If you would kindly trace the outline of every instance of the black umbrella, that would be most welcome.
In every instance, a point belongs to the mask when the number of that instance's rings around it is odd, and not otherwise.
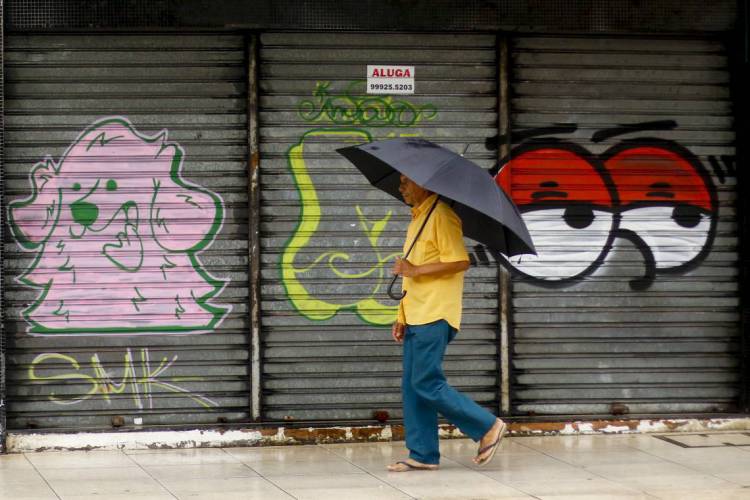
[[[421,138],[397,138],[338,149],[337,151],[352,162],[366,177],[372,185],[403,201],[399,188],[401,173],[422,187],[437,194],[450,205],[462,221],[464,235],[508,256],[536,253],[532,240],[517,208],[503,190],[497,185],[489,172],[462,156]],[[396,300],[400,297],[392,295],[389,286],[389,295]]]

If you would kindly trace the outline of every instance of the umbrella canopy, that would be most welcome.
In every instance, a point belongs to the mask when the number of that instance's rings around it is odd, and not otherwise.
[[[336,150],[352,162],[374,186],[403,201],[399,188],[401,173],[422,187],[437,194],[450,205],[462,221],[464,235],[508,256],[536,253],[532,240],[517,208],[506,194],[494,181],[489,172],[467,159],[449,150],[421,138],[395,138]]]

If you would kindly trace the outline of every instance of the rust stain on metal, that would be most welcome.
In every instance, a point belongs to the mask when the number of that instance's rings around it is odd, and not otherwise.
[[[284,436],[295,441],[302,442],[327,443],[347,440],[346,439],[346,430],[339,428],[320,428],[300,429],[288,428],[284,430]]]
[[[357,441],[383,440],[383,428],[379,427],[365,427],[363,428],[351,428],[351,436],[352,440]]]
[[[665,420],[661,422],[670,430],[679,430],[680,428],[685,426],[687,422],[681,421],[683,422],[677,422],[669,420]]]
[[[539,422],[537,423],[510,423],[508,427],[511,434],[523,435],[556,433],[564,430],[566,424],[561,422]]]
[[[627,427],[631,431],[637,430],[638,426],[638,421],[634,420],[608,420],[606,421],[595,421],[591,422],[593,430],[597,431],[601,431],[615,427],[621,428],[622,427]]]

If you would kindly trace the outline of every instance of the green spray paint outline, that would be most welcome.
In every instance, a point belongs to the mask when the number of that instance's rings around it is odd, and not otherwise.
[[[429,103],[418,107],[407,101],[398,99],[394,100],[392,96],[378,96],[357,94],[354,88],[366,82],[363,80],[354,80],[346,87],[342,95],[331,95],[329,91],[330,82],[317,82],[313,95],[317,100],[317,104],[314,100],[302,100],[298,106],[298,115],[305,121],[311,123],[325,120],[338,125],[357,125],[373,127],[396,127],[403,128],[410,127],[423,120],[433,120],[437,115],[437,109],[434,105]],[[344,100],[343,104],[337,105],[336,100]],[[408,121],[403,120],[404,116],[410,117]]]
[[[302,269],[294,267],[294,259],[298,251],[306,246],[316,231],[321,218],[321,209],[315,188],[310,178],[302,153],[306,139],[313,136],[346,136],[355,143],[358,135],[364,142],[372,142],[372,136],[365,130],[353,128],[322,128],[305,132],[297,144],[291,146],[287,152],[287,164],[295,180],[295,184],[301,203],[301,211],[297,225],[291,237],[287,240],[279,265],[283,283],[287,296],[297,312],[311,320],[320,321],[330,319],[342,310],[352,309],[366,323],[379,326],[389,325],[395,320],[398,306],[383,305],[373,298],[383,285],[384,264],[400,253],[381,257],[376,243],[392,214],[392,211],[368,228],[369,221],[365,219],[360,207],[356,206],[359,220],[378,259],[378,263],[368,271],[354,275],[340,273],[335,268],[335,259],[348,259],[348,254],[342,251],[325,252],[311,264]],[[315,266],[327,256],[329,266],[337,276],[347,279],[357,279],[377,271],[381,280],[368,297],[349,304],[335,304],[313,297],[296,277]]]
[[[307,171],[302,152],[306,138],[313,135],[350,135],[349,139],[357,142],[352,136],[360,136],[363,142],[372,142],[372,134],[360,128],[345,128],[315,128],[305,132],[298,143],[290,147],[287,152],[287,164],[293,176],[301,204],[300,218],[291,236],[286,242],[279,266],[283,284],[288,298],[298,313],[311,320],[322,321],[332,318],[341,310],[353,309],[364,322],[378,326],[388,326],[396,320],[398,306],[384,306],[373,298],[383,284],[383,264],[401,253],[397,253],[381,258],[377,241],[392,215],[391,211],[382,219],[373,223],[366,219],[359,205],[355,207],[360,224],[378,258],[376,266],[367,271],[357,274],[341,273],[335,266],[336,260],[348,260],[349,255],[342,251],[331,251],[323,253],[304,269],[294,268],[293,262],[298,250],[305,247],[317,229],[321,212],[314,186]],[[437,109],[431,102],[418,107],[406,100],[396,100],[391,96],[379,96],[363,95],[355,89],[366,80],[354,80],[349,83],[340,95],[330,94],[330,81],[318,81],[312,93],[314,100],[304,100],[299,102],[297,111],[300,118],[307,123],[328,122],[337,125],[404,128],[413,126],[423,120],[433,120],[437,115]],[[354,279],[367,276],[377,271],[381,280],[367,298],[348,304],[333,304],[313,297],[296,276],[316,266],[327,257],[330,271],[341,279]],[[400,133],[399,136],[420,136],[416,134]],[[392,137],[396,133],[390,132],[387,136]],[[405,116],[411,119],[404,122]],[[306,235],[299,234],[303,229]]]
[[[29,325],[26,333],[44,335],[94,334],[133,334],[184,333],[214,330],[230,311],[232,307],[222,307],[207,303],[222,290],[228,281],[223,281],[210,275],[198,260],[196,255],[211,244],[223,225],[224,210],[223,201],[217,194],[200,186],[186,184],[180,177],[184,151],[178,143],[165,141],[167,134],[166,129],[151,137],[139,133],[126,117],[106,117],[95,122],[78,135],[76,139],[66,150],[57,163],[50,157],[36,164],[30,172],[29,177],[34,189],[28,197],[8,203],[7,218],[13,236],[21,247],[30,251],[38,251],[33,261],[15,280],[31,288],[43,290],[36,301],[20,313]],[[187,254],[193,269],[214,289],[199,297],[195,297],[191,290],[191,295],[198,305],[212,315],[212,319],[207,325],[195,326],[151,326],[91,328],[50,328],[42,325],[30,318],[31,314],[43,303],[52,286],[53,278],[43,285],[30,281],[27,277],[37,266],[46,249],[46,244],[58,223],[62,208],[62,192],[58,189],[56,205],[58,208],[53,227],[44,239],[37,244],[26,239],[13,220],[12,211],[13,207],[24,207],[34,202],[39,192],[34,173],[41,168],[48,169],[51,165],[54,175],[58,175],[70,151],[88,134],[107,124],[121,124],[137,137],[147,143],[154,143],[162,139],[162,146],[157,156],[168,147],[174,146],[175,152],[170,169],[170,177],[177,185],[207,195],[213,200],[215,209],[214,221],[203,239],[187,250],[178,252],[167,249],[155,238],[158,245],[169,254]],[[150,213],[149,224],[153,232],[153,218]],[[90,145],[100,138],[101,134],[90,141]],[[156,195],[156,191],[152,198],[152,207]],[[102,140],[101,146],[107,144]]]

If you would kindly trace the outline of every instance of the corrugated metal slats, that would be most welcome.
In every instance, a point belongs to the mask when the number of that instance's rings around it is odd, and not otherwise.
[[[140,416],[143,425],[212,423],[247,418],[249,407],[248,353],[247,139],[245,50],[243,37],[234,35],[13,35],[6,40],[6,200],[11,204],[7,215],[13,232],[4,240],[8,341],[8,425],[11,429],[109,427],[113,416],[123,416],[127,426]],[[30,282],[18,280],[25,271]]]
[[[525,273],[514,279],[513,408],[516,414],[610,414],[620,402],[633,414],[669,414],[731,411],[736,407],[739,381],[738,361],[739,337],[738,325],[737,248],[733,134],[726,50],[719,41],[657,38],[527,37],[515,39],[512,57],[512,120],[516,149],[509,169],[514,200],[522,201],[541,259],[524,258],[517,267]],[[607,133],[624,125],[632,127],[617,134]]]
[[[323,420],[370,420],[375,410],[388,410],[392,418],[400,418],[400,347],[390,339],[390,324],[395,318],[395,303],[384,295],[393,255],[400,251],[410,211],[374,188],[333,149],[349,144],[400,135],[420,135],[461,152],[468,146],[467,155],[489,169],[495,162],[495,152],[485,148],[486,139],[497,135],[497,100],[495,36],[489,35],[317,34],[262,34],[261,39],[261,121],[262,250],[261,277],[263,344],[263,416],[268,419]],[[451,382],[494,411],[498,400],[497,321],[497,268],[486,266],[471,269],[466,277],[464,328],[448,351],[445,368]],[[414,65],[416,77],[415,95],[366,96],[363,82],[368,64]]]

